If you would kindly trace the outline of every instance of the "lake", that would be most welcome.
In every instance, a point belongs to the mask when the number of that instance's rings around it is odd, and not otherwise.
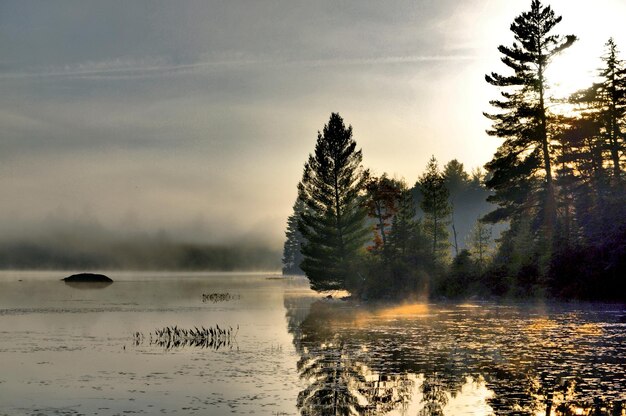
[[[110,272],[115,284],[79,287],[59,281],[66,272],[0,272],[0,415],[122,415],[133,414],[222,415],[245,414],[272,415],[349,415],[353,414],[460,415],[626,415],[626,307],[613,304],[504,304],[480,302],[452,303],[422,303],[374,307],[325,298],[310,291],[305,279],[252,273]]]

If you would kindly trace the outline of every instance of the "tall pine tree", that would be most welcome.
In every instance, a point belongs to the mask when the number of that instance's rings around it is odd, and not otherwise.
[[[495,195],[489,199],[500,207],[486,216],[486,220],[497,221],[511,219],[523,212],[527,214],[538,206],[540,219],[546,234],[550,238],[556,217],[555,189],[553,182],[553,159],[550,117],[548,110],[547,84],[545,73],[553,57],[573,44],[577,38],[573,35],[564,37],[551,33],[562,17],[557,17],[550,6],[543,6],[539,0],[532,0],[530,11],[523,13],[516,18],[510,27],[516,41],[510,47],[501,45],[498,49],[503,55],[502,62],[513,71],[513,75],[502,75],[495,73],[486,76],[486,82],[501,89],[501,99],[489,102],[500,111],[493,114],[485,114],[493,123],[493,127],[487,133],[505,140],[486,167],[491,176],[486,185],[495,190]]]
[[[599,73],[599,81],[588,88],[574,93],[570,98],[570,102],[576,106],[578,116],[569,120],[569,126],[562,134],[561,142],[564,149],[559,157],[575,169],[574,174],[578,174],[584,178],[592,169],[596,181],[605,179],[605,172],[612,174],[614,184],[619,183],[623,169],[625,145],[626,111],[626,69],[623,61],[619,59],[617,46],[612,38],[606,44],[606,53],[602,58],[604,64]]]
[[[329,122],[318,135],[314,154],[310,154],[305,166],[302,179],[298,186],[298,196],[305,208],[301,214],[298,223],[298,228],[305,240],[301,250],[304,257],[301,267],[309,279],[312,290],[334,290],[345,289],[358,292],[361,278],[356,274],[355,267],[358,252],[362,250],[370,232],[366,222],[367,211],[364,206],[362,194],[369,174],[361,166],[362,156],[361,150],[356,150],[356,143],[352,136],[352,127],[345,127],[343,120],[337,113],[332,113]]]
[[[599,102],[602,106],[600,110],[601,117],[600,118],[603,128],[604,135],[606,139],[606,146],[609,151],[612,164],[613,177],[619,182],[622,175],[622,159],[624,155],[625,145],[625,132],[623,131],[626,123],[626,69],[622,60],[619,59],[617,46],[612,38],[606,43],[607,52],[602,58],[605,65],[600,72],[601,82],[598,86]]]
[[[439,169],[434,155],[429,161],[425,172],[420,178],[418,182],[419,187],[422,197],[420,206],[424,214],[424,230],[431,240],[432,254],[436,260],[445,260],[449,255],[449,250],[450,246],[447,228],[450,223],[451,207],[449,201],[449,192],[445,185],[445,179]]]

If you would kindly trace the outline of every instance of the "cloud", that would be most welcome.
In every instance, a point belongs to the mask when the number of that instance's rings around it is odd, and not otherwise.
[[[469,168],[484,164],[499,143],[486,135],[482,111],[487,110],[490,91],[485,88],[483,74],[500,66],[496,46],[506,41],[511,17],[528,6],[526,1],[473,0],[465,3],[454,0],[335,1],[281,0],[255,1],[69,0],[52,3],[26,0],[7,0],[0,5],[0,83],[3,93],[0,99],[0,194],[7,196],[0,205],[0,230],[33,231],[56,211],[80,223],[84,211],[109,229],[121,231],[133,224],[144,231],[163,229],[181,238],[216,240],[248,235],[264,235],[278,244],[282,239],[284,222],[290,211],[304,162],[331,111],[337,111],[352,125],[367,166],[414,182],[433,152],[442,162],[457,157]],[[577,6],[561,4],[558,11],[565,15]],[[615,3],[602,3],[616,10]]]
[[[412,156],[400,161],[394,148],[384,145],[405,146],[407,155],[420,143],[402,144],[415,126],[415,96],[428,88],[414,80],[417,74],[432,80],[433,65],[473,61],[473,55],[436,47],[437,39],[420,35],[429,30],[429,13],[437,11],[442,3],[417,5],[411,1],[398,1],[390,7],[371,1],[340,4],[336,2],[185,2],[185,6],[150,2],[70,2],[64,7],[22,2],[6,2],[0,22],[0,32],[13,40],[0,67],[1,86],[0,117],[4,130],[0,151],[0,191],[13,197],[0,207],[5,229],[28,230],[33,233],[52,217],[60,224],[80,223],[86,211],[107,229],[165,230],[180,239],[216,241],[242,236],[261,236],[276,243],[282,241],[285,221],[290,212],[303,163],[314,144],[317,130],[321,129],[331,111],[340,111],[355,128],[356,137],[370,162],[382,169],[392,166],[408,177],[416,175]]]
[[[387,56],[368,58],[354,58],[302,59],[295,60],[283,59],[254,59],[203,61],[184,64],[168,64],[165,59],[154,59],[125,60],[117,59],[99,62],[87,62],[56,68],[48,68],[37,71],[13,72],[0,72],[0,79],[41,78],[67,78],[100,79],[125,79],[185,75],[210,71],[217,69],[231,70],[239,68],[278,67],[296,67],[309,68],[329,66],[353,66],[415,64],[432,62],[461,61],[467,61],[476,60],[478,56],[458,54],[460,55],[427,55]]]

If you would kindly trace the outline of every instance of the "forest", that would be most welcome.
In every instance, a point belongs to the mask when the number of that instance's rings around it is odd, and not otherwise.
[[[517,16],[510,26],[515,42],[497,47],[506,72],[486,74],[485,83],[501,95],[488,103],[492,110],[483,114],[493,125],[486,133],[499,142],[499,148],[483,168],[468,173],[458,160],[451,160],[442,167],[433,155],[414,186],[385,174],[375,176],[366,168],[351,129],[336,112],[318,134],[314,149],[305,164],[292,214],[288,220],[283,256],[284,274],[305,273],[313,290],[324,291],[346,290],[359,299],[446,298],[482,297],[543,298],[626,301],[626,186],[624,182],[626,127],[626,67],[613,38],[597,48],[602,64],[592,85],[563,99],[552,96],[546,74],[546,68],[578,40],[576,36],[555,33],[561,19],[549,5],[533,0],[529,10]]]

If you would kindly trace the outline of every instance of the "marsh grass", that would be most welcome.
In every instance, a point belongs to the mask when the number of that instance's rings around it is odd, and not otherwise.
[[[146,336],[140,332],[133,333],[133,342],[136,347],[147,342],[151,345],[156,345],[162,347],[166,350],[188,347],[204,348],[218,350],[221,348],[232,348],[236,343],[236,337],[240,326],[233,329],[232,327],[225,328],[221,328],[216,323],[215,327],[194,327],[190,329],[182,328],[175,326],[168,326],[161,329],[156,329]]]
[[[240,294],[231,294],[227,292],[223,293],[219,293],[215,292],[217,293],[202,294],[202,303],[210,302],[215,303],[222,302],[226,302],[234,300],[240,300]]]

